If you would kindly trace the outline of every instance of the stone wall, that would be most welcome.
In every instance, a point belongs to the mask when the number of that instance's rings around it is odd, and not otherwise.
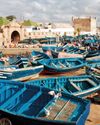
[[[80,32],[90,32],[92,34],[96,34],[96,20],[97,19],[93,18],[89,17],[91,18],[74,18],[72,21],[75,31],[77,31],[79,28]]]

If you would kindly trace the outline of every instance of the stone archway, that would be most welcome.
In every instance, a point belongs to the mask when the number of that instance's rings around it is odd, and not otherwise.
[[[20,33],[17,31],[13,31],[11,35],[11,42],[16,43],[20,42]]]

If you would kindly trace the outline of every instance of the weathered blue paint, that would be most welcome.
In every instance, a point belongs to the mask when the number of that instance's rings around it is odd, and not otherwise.
[[[45,69],[48,74],[48,72],[51,73],[63,73],[68,72],[74,70],[76,70],[85,66],[86,65],[85,61],[79,58],[63,58],[59,59],[47,59],[39,61],[40,64],[44,65],[44,71]]]
[[[54,97],[53,96],[48,94],[51,90],[52,89],[47,89],[43,87],[38,87],[34,85],[26,83],[10,81],[4,80],[6,81],[0,81],[0,86],[1,84],[4,85],[6,88],[9,87],[12,89],[6,89],[4,93],[3,91],[0,95],[0,101],[3,96],[5,98],[1,101],[0,102],[0,119],[1,117],[5,117],[9,118],[14,125],[23,124],[25,125],[29,124],[42,125],[49,125],[47,124],[53,125],[55,124],[60,125],[58,124],[67,125],[84,125],[87,117],[89,113],[90,106],[90,102],[88,100],[82,99],[66,93],[66,94],[62,92],[62,96],[61,96],[55,101],[55,105],[56,105],[56,101],[60,101],[64,103],[64,107],[60,104],[61,107],[60,110],[55,113],[57,113],[55,117],[53,118],[56,120],[51,120],[47,117],[43,118],[42,116],[41,118],[41,112],[43,112],[45,108],[46,108],[48,111],[50,107],[55,106],[53,105],[54,101]],[[64,115],[67,117],[66,120],[58,120],[58,119],[62,114],[63,116],[65,106],[69,107],[69,103],[75,106],[69,116]],[[59,92],[55,90],[55,94]],[[52,114],[52,110],[50,110],[51,116]],[[0,88],[0,90],[1,92],[2,88]],[[9,98],[8,96],[9,94]],[[66,111],[67,113],[67,110]]]
[[[67,76],[63,77],[65,76],[61,77],[56,77],[43,79],[37,80],[26,82],[26,83],[30,85],[34,85],[43,87],[55,90],[60,91],[62,90],[63,92],[72,94],[73,95],[83,97],[91,94],[99,90],[100,90],[100,83],[95,77],[88,75],[82,75],[84,76],[79,76],[65,77]]]

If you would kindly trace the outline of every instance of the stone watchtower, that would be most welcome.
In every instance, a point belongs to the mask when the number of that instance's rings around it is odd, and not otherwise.
[[[78,35],[81,34],[85,34],[83,33],[88,34],[95,35],[96,33],[96,18],[89,17],[86,17],[82,18],[72,18],[73,27],[74,27],[75,31]]]

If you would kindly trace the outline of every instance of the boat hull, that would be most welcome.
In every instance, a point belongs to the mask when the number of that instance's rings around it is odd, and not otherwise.
[[[60,59],[48,59],[40,61],[39,60],[39,64],[44,65],[44,69],[46,73],[55,74],[53,73],[59,74],[68,72],[72,71],[77,70],[84,67],[85,66],[85,62],[83,60],[76,58],[78,59],[73,58],[69,58],[65,59],[67,58],[64,58]]]
[[[30,84],[38,86],[40,86],[51,89],[59,91],[61,90],[66,93],[70,93],[72,95],[83,97],[90,95],[98,91],[99,89],[100,91],[100,84],[98,80],[93,77],[89,75],[85,75],[81,76],[77,76],[61,77],[55,77],[43,79],[31,81],[30,81],[25,84]]]
[[[23,81],[28,80],[33,77],[33,78],[37,78],[39,75],[41,71],[42,73],[43,67],[44,66],[38,66],[36,67],[24,68],[13,71],[9,72],[11,71],[2,71],[4,70],[0,71],[0,79],[7,80],[19,81]]]
[[[31,59],[30,59],[33,66],[35,66],[39,65],[38,61],[41,60],[46,59],[50,59],[50,57],[46,54],[42,52],[37,51],[33,51],[31,54]]]
[[[100,54],[100,53],[97,49],[97,51],[93,51],[89,52],[86,56],[86,58],[94,57],[95,56],[99,56]]]
[[[58,70],[60,69],[57,70],[56,68],[56,70],[52,68],[49,68],[44,66],[44,68],[45,70],[41,73],[46,74],[53,74],[51,75],[56,74],[66,74],[68,72],[76,71],[82,68],[83,68],[83,66],[70,69],[66,70],[68,69],[64,70]]]
[[[73,97],[75,96],[65,93],[59,93],[62,94],[58,97],[60,98],[54,98],[51,94],[50,96],[51,89],[43,88],[44,87],[39,87],[32,85],[26,84],[21,82],[7,81],[8,80],[4,81],[3,80],[1,81],[0,82],[0,100],[1,98],[0,105],[0,120],[3,118],[7,118],[10,122],[11,120],[12,125],[17,125],[21,124],[24,125],[34,125],[32,124],[39,125],[49,125],[47,124],[54,125],[78,125],[84,125],[87,117],[89,113],[90,109],[90,103],[88,100],[82,99],[78,97]],[[43,115],[44,109],[46,109],[50,110],[50,111],[49,115]],[[59,94],[58,91],[56,91],[54,92]],[[59,109],[58,107],[59,104]],[[69,108],[70,110],[67,109]],[[65,111],[66,108],[66,113]]]

